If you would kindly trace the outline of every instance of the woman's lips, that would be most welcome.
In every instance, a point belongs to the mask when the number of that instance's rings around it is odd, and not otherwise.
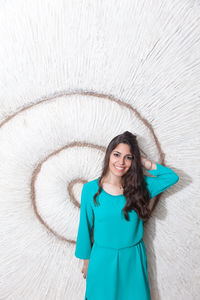
[[[115,167],[118,171],[122,171],[126,168],[125,167],[121,167],[115,166]]]

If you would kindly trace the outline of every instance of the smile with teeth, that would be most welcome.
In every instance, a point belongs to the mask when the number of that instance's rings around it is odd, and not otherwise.
[[[116,169],[120,170],[124,170],[126,168],[124,167],[119,167],[115,166]]]

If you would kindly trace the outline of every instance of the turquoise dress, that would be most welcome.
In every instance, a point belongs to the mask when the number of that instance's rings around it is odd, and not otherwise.
[[[95,199],[100,203],[99,207],[94,205],[93,198],[98,189],[98,178],[83,184],[81,199],[80,218],[75,252],[75,256],[80,259],[89,259],[86,281],[86,288],[84,300],[149,300],[151,299],[147,267],[147,257],[145,245],[143,239],[143,222],[135,211],[128,212],[130,220],[126,220],[121,209],[125,206],[126,199],[124,195],[111,195],[102,189],[101,194]],[[167,189],[178,181],[179,177],[173,170],[156,162],[157,169],[147,171],[157,177],[152,177],[144,175],[151,198]],[[94,228],[94,242],[92,245],[92,236]]]

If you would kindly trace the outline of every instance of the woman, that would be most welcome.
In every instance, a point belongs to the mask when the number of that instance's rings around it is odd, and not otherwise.
[[[173,170],[158,163],[155,163],[141,156],[136,138],[136,136],[131,133],[127,131],[112,139],[107,148],[104,160],[103,169],[101,176],[84,184],[82,189],[81,202],[80,217],[75,254],[76,257],[84,260],[82,271],[86,280],[86,285],[85,300],[151,300],[147,266],[147,258],[145,245],[143,239],[143,223],[150,218],[152,211],[150,207],[150,199],[167,189],[178,181],[179,177]],[[142,166],[148,170],[154,177],[147,176],[143,174]]]

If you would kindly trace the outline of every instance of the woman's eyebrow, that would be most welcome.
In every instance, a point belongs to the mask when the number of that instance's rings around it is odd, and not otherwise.
[[[115,150],[113,151],[116,152],[120,154],[121,154],[119,151]],[[131,154],[126,154],[131,156],[133,155]]]

